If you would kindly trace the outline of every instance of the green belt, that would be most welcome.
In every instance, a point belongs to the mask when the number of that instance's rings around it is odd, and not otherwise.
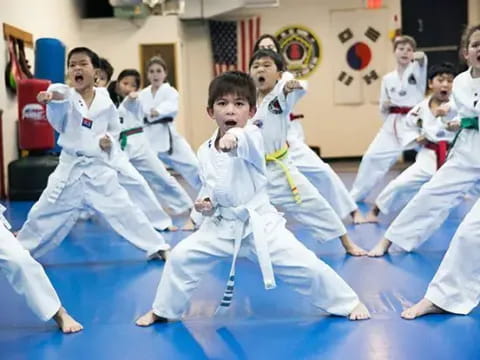
[[[459,136],[463,129],[466,129],[479,130],[479,126],[478,117],[464,117],[466,118],[461,118],[460,125],[460,129],[455,136],[452,142],[449,152],[452,150]]]
[[[128,136],[143,132],[143,128],[141,127],[136,127],[134,128],[128,129],[121,132],[119,136],[120,145],[122,150],[124,150],[127,144],[127,140]]]

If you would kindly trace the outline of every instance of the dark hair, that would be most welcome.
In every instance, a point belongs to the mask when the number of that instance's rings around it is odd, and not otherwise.
[[[412,47],[413,51],[416,51],[417,45],[415,40],[413,37],[406,35],[400,35],[396,37],[395,38],[393,44],[393,49],[395,50],[399,45],[404,44],[408,44]]]
[[[147,63],[147,71],[153,64],[157,64],[161,66],[167,74],[168,70],[165,60],[159,55],[156,55],[149,59],[149,60]]]
[[[251,107],[256,107],[256,88],[252,78],[246,73],[239,71],[229,71],[223,73],[212,80],[209,86],[208,97],[208,108],[212,108],[215,101],[221,97],[226,95],[233,94],[246,99]]]
[[[137,70],[133,69],[125,69],[121,71],[117,78],[117,82],[121,81],[124,78],[128,76],[133,76],[135,80],[135,82],[137,89],[140,88],[141,82],[141,77],[140,73]]]
[[[285,64],[281,55],[269,49],[260,49],[253,54],[249,62],[249,70],[256,59],[257,60],[261,58],[267,57],[272,59],[274,62],[276,66],[278,71],[284,71]]]
[[[456,75],[456,71],[455,67],[452,63],[446,62],[444,62],[440,64],[435,64],[429,67],[428,74],[428,80],[432,81],[434,77],[438,75],[446,74],[451,75],[455,77]]]
[[[260,49],[259,46],[261,41],[266,38],[271,39],[274,44],[277,53],[280,53],[281,49],[281,47],[274,35],[269,34],[265,33],[267,34],[262,34],[257,40],[255,43],[253,50],[254,53]]]
[[[92,50],[86,47],[76,47],[69,51],[67,58],[67,67],[71,58],[74,54],[82,53],[88,56],[89,57],[92,64],[95,69],[99,68],[100,64],[100,60],[98,55]]]
[[[106,59],[104,58],[100,58],[99,60],[99,64],[98,69],[103,71],[106,73],[107,77],[107,83],[110,82],[112,76],[114,71],[114,69],[110,62]]]

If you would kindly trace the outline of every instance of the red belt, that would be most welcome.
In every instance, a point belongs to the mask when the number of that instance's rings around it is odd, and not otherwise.
[[[447,156],[448,149],[449,145],[448,141],[443,140],[436,143],[428,141],[425,145],[426,148],[435,151],[437,162],[437,170],[445,163]]]
[[[294,121],[295,120],[304,118],[304,115],[302,114],[296,114],[290,113],[290,121]]]
[[[391,114],[402,114],[404,115],[408,113],[412,108],[413,107],[390,106],[388,112]]]

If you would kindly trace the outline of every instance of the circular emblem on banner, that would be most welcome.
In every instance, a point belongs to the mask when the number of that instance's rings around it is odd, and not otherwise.
[[[350,67],[355,70],[362,70],[367,67],[370,63],[372,57],[372,53],[370,47],[366,44],[362,42],[357,42],[350,47],[347,52],[347,62]]]
[[[319,64],[321,59],[321,50],[320,43],[318,39],[311,30],[305,27],[295,25],[283,28],[275,34],[276,37],[280,44],[281,49],[281,53],[286,63],[287,70],[292,73],[293,73],[296,78],[304,78],[309,76],[316,68]]]

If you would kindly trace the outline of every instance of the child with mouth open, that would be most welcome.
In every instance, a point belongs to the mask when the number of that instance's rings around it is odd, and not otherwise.
[[[306,83],[302,81],[281,79],[284,66],[283,60],[279,54],[268,49],[259,49],[251,58],[249,66],[251,75],[257,88],[257,110],[251,123],[259,123],[265,144],[265,157],[267,161],[268,194],[273,205],[286,216],[287,221],[297,222],[308,231],[311,236],[322,242],[339,238],[347,253],[354,256],[361,256],[366,255],[366,251],[354,243],[349,237],[341,220],[329,204],[303,174],[300,173],[290,158],[287,143],[287,135],[289,124],[289,115],[294,105],[305,93]]]
[[[217,260],[224,258],[233,258],[226,289],[218,310],[225,313],[232,301],[235,283],[236,258],[242,255],[258,263],[266,290],[276,288],[275,275],[293,286],[295,290],[306,296],[316,310],[347,317],[352,320],[368,319],[370,315],[355,293],[331,268],[316,257],[314,253],[307,249],[285,227],[285,220],[270,202],[268,195],[268,175],[265,164],[263,138],[259,124],[246,124],[255,113],[256,91],[253,81],[247,74],[240,72],[226,72],[214,79],[210,84],[207,111],[210,117],[217,122],[218,128],[210,139],[201,146],[198,153],[202,187],[194,208],[205,217],[199,230],[182,241],[174,248],[165,266],[152,309],[137,320],[137,326],[149,326],[154,323],[180,319],[186,308],[192,293],[196,288],[202,276],[213,268]]]

